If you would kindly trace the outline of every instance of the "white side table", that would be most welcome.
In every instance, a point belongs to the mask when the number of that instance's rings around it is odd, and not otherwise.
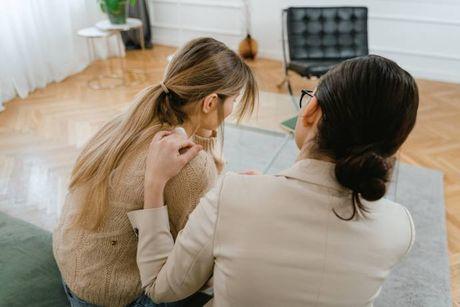
[[[80,36],[86,38],[88,44],[89,58],[91,62],[96,59],[95,53],[94,39],[104,39],[108,47],[108,38],[116,33],[111,31],[103,31],[95,27],[89,27],[81,29],[76,33]],[[88,85],[90,88],[98,90],[103,89],[114,88],[123,85],[124,81],[122,77],[114,75],[101,74],[94,78],[88,81]]]
[[[137,30],[139,34],[139,38],[141,46],[142,49],[145,50],[144,36],[143,29],[143,24],[141,20],[136,18],[127,18],[126,24],[111,24],[109,20],[108,19],[100,21],[101,22],[96,23],[96,27],[104,31],[127,31],[132,29],[136,29]]]

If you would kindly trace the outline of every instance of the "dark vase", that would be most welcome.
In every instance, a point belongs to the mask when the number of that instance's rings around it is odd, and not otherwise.
[[[128,10],[127,5],[128,7],[128,0],[103,0],[101,3],[101,7],[103,11],[107,13],[109,19],[112,24],[125,24],[126,22]]]
[[[250,34],[247,34],[246,38],[242,40],[240,44],[239,45],[239,53],[242,58],[247,59],[255,59],[256,56],[258,51],[258,45],[256,41],[252,38]]]

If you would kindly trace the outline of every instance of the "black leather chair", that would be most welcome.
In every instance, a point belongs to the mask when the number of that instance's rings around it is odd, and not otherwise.
[[[279,85],[280,86],[287,82],[289,93],[293,95],[288,73],[292,71],[305,78],[318,77],[324,74],[332,67],[343,60],[368,54],[368,44],[367,19],[368,11],[366,7],[290,7],[282,11],[282,35],[285,78]]]

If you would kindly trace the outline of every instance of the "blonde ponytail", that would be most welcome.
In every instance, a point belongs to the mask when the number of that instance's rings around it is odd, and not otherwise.
[[[119,166],[123,158],[127,153],[140,146],[147,144],[156,132],[164,128],[183,124],[187,119],[187,115],[182,108],[189,103],[198,102],[211,93],[218,93],[222,97],[232,96],[243,90],[241,102],[237,114],[239,119],[253,111],[257,95],[257,86],[252,72],[242,59],[222,43],[210,38],[201,38],[191,41],[179,50],[167,68],[164,81],[160,84],[148,87],[139,93],[128,110],[105,124],[87,144],[78,158],[72,172],[69,190],[71,191],[83,185],[90,188],[84,203],[76,217],[73,225],[93,230],[101,227],[108,204],[108,183],[111,172]]]

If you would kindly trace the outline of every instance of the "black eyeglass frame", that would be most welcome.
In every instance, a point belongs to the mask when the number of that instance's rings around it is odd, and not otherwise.
[[[301,94],[299,102],[299,106],[300,110],[302,107],[302,103],[303,99],[306,95],[310,97],[305,105],[307,105],[314,96],[313,93],[315,92],[312,90],[302,89],[301,92]]]

